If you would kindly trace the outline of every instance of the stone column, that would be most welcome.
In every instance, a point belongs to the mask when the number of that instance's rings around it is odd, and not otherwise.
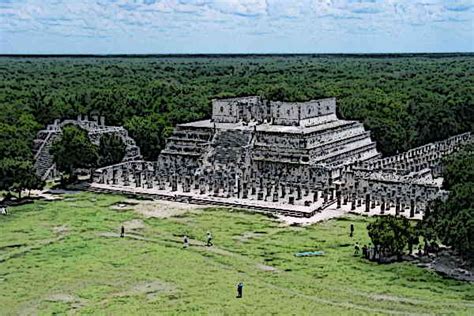
[[[199,176],[196,175],[194,178],[194,188],[195,190],[199,190]]]
[[[166,183],[164,179],[160,179],[158,183],[158,189],[161,190],[165,190],[166,188]]]
[[[124,186],[128,186],[130,185],[129,172],[128,168],[125,168],[123,171],[122,175],[123,179],[123,184]]]
[[[365,212],[369,212],[370,210],[370,194],[366,194],[365,199]]]
[[[289,203],[290,205],[294,205],[295,199],[295,197],[293,196],[289,196]]]
[[[136,187],[141,187],[141,171],[136,171],[134,174],[134,178]]]
[[[252,181],[251,191],[251,195],[254,196],[256,195],[256,185],[254,181]]]
[[[273,194],[273,202],[278,202],[279,198],[279,195],[277,191],[274,191]]]
[[[183,192],[188,193],[191,191],[191,178],[190,178],[186,176],[184,179],[183,188]]]
[[[171,180],[171,191],[177,191],[178,185],[177,180],[177,176],[173,176]]]
[[[116,185],[118,183],[117,174],[117,169],[113,168],[112,171],[112,184]]]
[[[396,198],[395,207],[395,215],[398,216],[400,212],[400,197],[397,196]]]
[[[218,196],[220,191],[220,189],[219,184],[217,179],[214,179],[213,188],[213,190],[214,196]],[[240,191],[240,186],[239,189]]]
[[[145,174],[146,178],[146,184],[148,189],[152,189],[153,187],[153,176],[151,172],[152,171],[147,170]]]
[[[246,182],[244,183],[243,184],[242,197],[243,199],[247,199],[248,197],[248,191],[247,184]]]

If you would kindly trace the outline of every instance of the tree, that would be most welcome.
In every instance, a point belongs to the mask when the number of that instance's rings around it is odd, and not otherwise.
[[[6,158],[1,160],[0,161],[0,190],[5,190],[9,192],[13,191],[17,193],[19,198],[21,198],[21,194],[23,190],[41,189],[44,186],[44,182],[36,175],[32,162],[30,161],[17,160],[12,158]]]
[[[68,125],[62,128],[62,135],[60,139],[54,142],[49,152],[53,155],[53,160],[56,165],[56,167],[60,172],[64,172],[72,182],[76,179],[75,174],[76,169],[81,168],[93,168],[97,166],[98,158],[98,147],[91,142],[86,131],[74,125]]]
[[[369,236],[380,255],[391,256],[396,255],[399,259],[403,253],[405,248],[411,244],[412,245],[418,239],[414,229],[407,218],[403,217],[397,217],[390,215],[377,217],[375,221],[367,226]]]
[[[443,179],[444,177],[443,185],[446,189],[450,189],[457,184],[461,184],[474,183],[474,144],[470,144],[459,152],[446,158],[444,162],[444,166]]]
[[[156,160],[161,149],[161,145],[164,141],[162,138],[162,134],[163,130],[166,125],[164,120],[157,115],[151,115],[144,117],[134,116],[124,124],[131,137],[135,139],[145,160]]]
[[[451,191],[446,201],[436,201],[432,206],[432,210],[426,213],[422,223],[422,231],[427,241],[439,241],[459,252],[460,255],[474,262],[474,153],[472,145],[448,158],[445,162],[444,175],[444,186]]]
[[[101,136],[99,146],[98,153],[99,157],[98,162],[98,166],[101,167],[111,165],[118,163],[122,161],[126,153],[126,146],[123,141],[122,138],[114,134],[105,134]]]

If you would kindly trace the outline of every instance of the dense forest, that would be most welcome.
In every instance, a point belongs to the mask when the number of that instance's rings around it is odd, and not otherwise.
[[[28,155],[28,149],[37,130],[56,119],[94,113],[105,115],[108,124],[124,125],[140,146],[146,159],[155,159],[174,124],[210,117],[211,98],[251,95],[263,95],[271,99],[301,101],[324,97],[337,97],[340,117],[363,121],[366,127],[371,130],[380,150],[387,155],[465,131],[472,131],[474,124],[474,54],[454,55],[342,56],[263,56],[137,57],[133,58],[99,57],[0,58],[0,153],[6,157]]]
[[[438,241],[450,246],[460,254],[468,259],[474,266],[474,144],[470,144],[458,152],[446,158],[444,162],[443,183],[444,189],[451,191],[448,199],[443,202],[437,200],[432,211],[426,213],[421,225],[422,230],[425,240],[437,242]]]

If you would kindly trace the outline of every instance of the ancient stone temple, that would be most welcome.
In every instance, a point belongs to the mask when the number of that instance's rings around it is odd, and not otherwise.
[[[442,142],[426,145],[392,157],[382,158],[370,136],[360,122],[339,119],[336,114],[336,100],[331,98],[298,103],[269,101],[258,97],[213,100],[211,119],[177,125],[156,162],[132,161],[96,170],[92,189],[98,191],[130,193],[189,202],[243,207],[293,216],[309,217],[330,207],[338,210],[369,213],[386,214],[390,212],[413,217],[423,213],[433,199],[446,196],[446,192],[442,191],[439,179],[442,158],[472,140],[470,133],[456,136]]]
[[[249,189],[258,186],[287,187],[299,187],[311,190],[325,188],[333,180],[339,178],[342,170],[347,166],[357,161],[366,161],[380,156],[376,149],[369,132],[364,129],[361,123],[354,121],[341,120],[336,117],[336,100],[332,98],[299,103],[276,102],[264,100],[258,97],[249,97],[213,101],[213,119],[178,125],[158,160],[159,172],[164,176],[189,177],[192,182],[210,183],[223,181],[224,185],[241,186],[235,181],[240,181]]]

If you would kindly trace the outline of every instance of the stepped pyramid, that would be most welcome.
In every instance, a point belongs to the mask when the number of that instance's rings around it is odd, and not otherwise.
[[[252,181],[263,179],[291,184],[301,184],[322,185],[338,178],[344,168],[357,162],[369,161],[381,157],[370,137],[370,132],[366,131],[360,122],[339,119],[336,115],[336,99],[332,98],[295,103],[269,101],[255,96],[251,97],[213,100],[213,114],[212,119],[178,125],[158,159],[159,170],[163,175],[194,176],[206,170],[211,173],[216,170],[224,170],[245,174],[245,179]]]

